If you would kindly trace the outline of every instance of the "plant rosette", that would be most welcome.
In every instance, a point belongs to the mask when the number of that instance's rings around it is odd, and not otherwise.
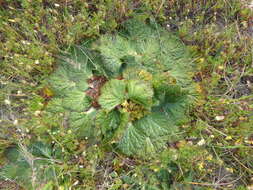
[[[183,44],[172,34],[168,32],[154,22],[146,23],[137,19],[132,19],[125,23],[122,30],[117,35],[106,34],[100,37],[97,41],[84,43],[83,45],[71,47],[67,54],[61,55],[61,64],[51,76],[49,80],[49,84],[55,95],[49,102],[47,106],[47,111],[54,113],[66,113],[69,127],[74,132],[82,137],[87,137],[94,136],[94,133],[98,134],[104,143],[110,142],[116,146],[118,150],[127,155],[149,155],[160,150],[164,147],[166,142],[170,141],[176,135],[178,126],[187,120],[187,114],[189,107],[193,102],[193,98],[194,90],[191,78],[192,69],[191,58]]]

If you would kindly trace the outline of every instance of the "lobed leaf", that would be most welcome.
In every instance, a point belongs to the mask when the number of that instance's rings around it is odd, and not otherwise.
[[[132,123],[128,123],[127,127],[119,143],[119,147],[121,151],[128,155],[138,154],[139,155],[143,155],[151,153],[154,153],[155,150],[158,150],[164,145],[166,137],[169,133],[174,134],[171,132],[175,132],[175,127],[169,123],[168,124],[167,118],[162,115],[158,113],[154,113]]]
[[[71,112],[69,116],[69,124],[71,128],[76,133],[78,137],[88,137],[93,136],[92,132],[94,132],[94,120],[98,111],[93,108],[89,108],[91,109],[85,112]]]
[[[138,80],[131,80],[127,81],[127,86],[128,98],[134,102],[142,105],[146,108],[150,108],[152,105],[153,91],[152,86],[148,83],[144,81]]]
[[[80,91],[76,90],[72,90],[74,91],[70,91],[63,99],[63,107],[70,110],[80,112],[84,111],[90,107],[90,99],[86,96],[85,92]]]
[[[110,138],[111,137],[113,132],[117,129],[120,123],[121,117],[120,113],[116,110],[114,110],[110,112],[104,111],[106,110],[102,110],[97,114],[96,119],[96,125],[100,127],[102,133],[106,138]]]
[[[101,95],[99,98],[99,103],[104,110],[110,111],[125,100],[126,96],[125,97],[126,89],[126,85],[124,81],[123,80],[119,80],[113,79],[109,81],[102,87],[101,91]]]

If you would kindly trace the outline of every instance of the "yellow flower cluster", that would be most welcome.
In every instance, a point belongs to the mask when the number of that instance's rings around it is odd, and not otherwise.
[[[128,112],[130,115],[130,121],[133,121],[141,118],[147,114],[148,114],[148,111],[141,105],[140,105],[128,100],[127,102],[127,100],[125,101],[121,104],[123,108],[124,113],[125,112]]]
[[[144,70],[141,70],[138,75],[139,75],[140,78],[145,81],[151,81],[152,79],[152,74]]]

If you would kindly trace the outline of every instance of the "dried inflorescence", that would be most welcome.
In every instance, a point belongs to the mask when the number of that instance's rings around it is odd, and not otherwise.
[[[106,83],[107,79],[103,76],[93,76],[93,77],[87,80],[87,81],[89,85],[89,89],[88,89],[85,91],[86,95],[92,99],[91,105],[95,108],[99,108],[100,106],[98,102],[98,99],[101,93],[100,90],[101,92],[101,87]]]

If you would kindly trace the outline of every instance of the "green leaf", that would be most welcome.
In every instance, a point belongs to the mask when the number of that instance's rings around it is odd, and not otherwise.
[[[40,142],[33,142],[28,148],[24,146],[16,147],[8,149],[6,153],[6,157],[8,160],[7,164],[0,168],[0,179],[7,179],[15,181],[18,184],[25,189],[37,189],[37,187],[45,183],[46,181],[53,180],[55,176],[53,175],[52,166],[53,166],[51,161],[47,159],[41,159],[44,158],[51,158],[52,151],[50,147]],[[34,181],[34,187],[32,184],[32,177]],[[16,158],[8,157],[10,156],[14,156]]]
[[[85,112],[71,112],[69,116],[69,122],[70,126],[77,135],[79,137],[89,137],[93,135],[92,133],[94,132],[94,120],[96,116],[97,110],[93,109],[95,108],[89,108],[91,109]]]
[[[69,73],[69,77],[74,83],[75,81],[76,87],[77,89],[81,91],[85,91],[89,87],[87,82],[88,78],[89,77],[85,76],[85,73],[81,72],[74,72],[70,74]]]
[[[79,47],[74,48],[72,52],[69,57],[64,58],[64,62],[62,63],[62,67],[64,67],[68,72],[68,79],[76,83],[76,88],[81,91],[83,91],[87,89],[88,87],[87,81],[91,76],[92,78],[92,71],[88,63],[89,61],[88,56],[82,48],[78,46]]]
[[[124,133],[120,142],[119,143],[119,147],[124,154],[131,155],[135,154],[142,155],[151,154],[158,150],[162,147],[168,138],[168,134],[172,134],[176,131],[174,126],[168,123],[168,121],[166,117],[158,113],[154,113],[132,123],[129,123]]]
[[[159,111],[158,110],[166,115],[170,122],[172,122],[176,124],[180,124],[186,121],[187,121],[187,114],[186,116],[190,103],[191,105],[190,96],[187,90],[183,89],[178,85],[167,85],[159,89],[160,94],[159,95],[160,105],[159,105],[152,110],[157,111]]]
[[[96,117],[96,125],[100,127],[103,134],[103,135],[107,135],[106,133],[114,130],[119,126],[120,122],[120,113],[116,110],[112,110],[114,111],[108,112],[103,110],[99,112]]]
[[[50,182],[46,182],[48,183],[44,185],[41,190],[53,190],[54,186],[53,182],[51,180]]]
[[[139,151],[142,151],[144,146],[145,138],[144,134],[142,134],[140,130],[135,127],[132,123],[128,123],[128,124],[124,132],[123,136],[118,145],[119,149],[124,153],[127,155],[130,155],[135,153]]]
[[[102,110],[97,114],[96,119],[96,126],[98,126],[101,131],[103,135],[103,142],[105,143],[112,139],[115,135],[115,131],[117,131],[120,126],[121,121],[122,117],[120,112],[117,110],[113,110],[109,112],[105,111],[106,110]]]
[[[92,76],[92,68],[91,64],[92,60],[90,51],[84,45],[82,46],[71,46],[67,53],[60,57],[61,61],[61,66],[65,68],[68,72],[69,77],[74,79],[89,78]]]
[[[130,80],[127,82],[127,86],[128,98],[130,99],[136,103],[140,104],[147,108],[151,107],[152,105],[153,90],[150,84],[146,82],[138,80]]]
[[[134,125],[144,133],[146,137],[147,136],[153,138],[159,138],[163,135],[164,135],[170,130],[169,127],[170,127],[167,121],[166,117],[158,113],[153,113],[135,122]]]
[[[12,162],[16,162],[19,158],[20,154],[19,155],[19,151],[17,147],[9,147],[11,148],[7,148],[4,153],[5,157],[10,161]]]
[[[184,95],[184,90],[178,85],[164,84],[157,87],[155,89],[156,95],[161,102],[164,103],[171,102],[175,102],[179,99]]]
[[[113,141],[118,142],[122,137],[126,129],[126,127],[129,123],[130,118],[130,114],[127,112],[123,112],[125,111],[120,110],[120,122],[117,128],[114,132],[112,139]]]
[[[76,88],[77,89],[81,91],[83,91],[87,89],[88,88],[87,79],[91,77],[92,75],[92,70],[90,66],[89,67],[89,62],[91,62],[88,56],[85,51],[81,48],[77,47],[71,47],[69,53],[61,57],[61,63],[59,67],[57,69],[54,74],[52,74],[49,80],[49,83],[53,88],[57,95],[62,96],[68,91]]]
[[[52,149],[48,146],[41,142],[36,142],[32,144],[29,148],[30,152],[35,156],[40,157],[52,158]]]
[[[55,72],[55,73],[52,74],[49,79],[49,83],[52,87],[55,93],[60,95],[64,95],[65,91],[67,91],[76,87],[76,82],[75,82],[68,77],[68,73],[65,69],[65,68],[60,66]]]
[[[99,103],[102,107],[104,109],[108,111],[112,110],[114,108],[118,105],[122,103],[125,99],[126,85],[124,81],[122,80],[120,80],[112,79],[103,86],[101,90],[101,95],[99,98]]]
[[[84,111],[90,107],[90,99],[86,96],[85,92],[76,90],[72,90],[74,91],[69,91],[69,92],[63,100],[63,104],[64,108],[74,111],[80,112]]]
[[[152,28],[145,24],[144,23],[146,18],[136,18],[126,21],[126,23],[124,25],[125,30],[130,34],[129,38],[133,40],[140,39],[145,39],[149,38],[153,33],[154,35],[154,30],[152,30]]]
[[[60,113],[65,112],[65,108],[63,107],[62,98],[55,98],[51,99],[47,105],[47,111],[54,113]]]
[[[21,162],[14,163],[10,163],[1,168],[0,173],[0,177],[2,177],[5,179],[15,180],[19,185],[24,186],[28,189],[32,189],[30,188],[32,187],[30,178],[32,175],[32,171],[28,163],[24,161],[19,161]]]
[[[180,100],[183,96],[187,95],[187,90],[183,89],[178,85],[168,85],[165,90],[165,101],[168,102],[176,102]]]
[[[106,36],[102,36],[100,40],[100,44],[97,48],[100,52],[105,63],[104,66],[106,70],[110,72],[112,76],[117,76],[123,63],[122,60],[125,56],[131,55],[135,55],[136,53],[134,49],[132,48],[130,43],[125,38],[118,35],[114,36],[108,35],[104,35]]]
[[[124,70],[123,74],[123,78],[127,80],[136,79],[141,79],[139,74],[141,71],[141,67],[139,67],[135,65],[136,66],[129,67]]]
[[[186,116],[189,106],[188,98],[186,96],[182,96],[182,97],[177,99],[177,101],[164,103],[160,105],[158,109],[164,111],[162,112],[166,115],[170,122],[172,122],[178,125],[183,123],[187,121],[188,119],[187,114]]]

